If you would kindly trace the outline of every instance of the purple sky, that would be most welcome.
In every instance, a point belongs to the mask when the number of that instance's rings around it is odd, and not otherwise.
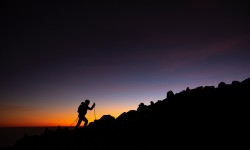
[[[59,3],[35,2],[4,2],[1,9],[1,44],[0,113],[0,125],[15,124],[13,120],[17,118],[31,122],[36,125],[47,124],[46,115],[54,115],[54,124],[66,124],[75,119],[77,108],[81,101],[88,98],[97,104],[96,110],[98,119],[105,114],[118,115],[125,111],[137,108],[140,102],[148,104],[152,101],[163,100],[166,96],[167,91],[171,90],[175,93],[182,91],[188,87],[193,88],[200,86],[217,86],[221,82],[230,83],[235,80],[240,81],[250,77],[250,13],[247,7],[247,1],[196,1],[187,2],[177,1],[172,2],[154,1],[145,1],[141,3],[117,2],[102,1],[77,3],[60,1]],[[35,113],[40,115],[40,122],[32,117]],[[71,114],[66,117],[69,121],[64,120],[66,114]],[[16,110],[10,115],[11,110]]]

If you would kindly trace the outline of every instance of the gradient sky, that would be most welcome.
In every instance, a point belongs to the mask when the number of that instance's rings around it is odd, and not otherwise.
[[[60,1],[56,3],[41,1],[30,2],[18,1],[3,2],[1,8],[1,45],[0,106],[0,126],[26,126],[71,125],[77,116],[77,106],[86,99],[96,103],[96,109],[88,112],[87,116],[90,122],[104,115],[109,114],[116,117],[125,112],[136,109],[141,102],[148,105],[151,101],[155,102],[166,98],[166,93],[170,90],[177,93],[188,88],[195,88],[199,86],[216,86],[222,81],[229,84],[234,80],[241,81],[250,77],[250,12],[246,1],[205,0],[177,1],[148,1],[138,2],[115,1],[111,2],[107,1],[82,2]]]

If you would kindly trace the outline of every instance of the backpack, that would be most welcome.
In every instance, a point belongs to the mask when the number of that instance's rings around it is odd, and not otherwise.
[[[79,113],[83,111],[82,110],[84,109],[84,104],[82,102],[81,104],[78,108],[77,112]]]

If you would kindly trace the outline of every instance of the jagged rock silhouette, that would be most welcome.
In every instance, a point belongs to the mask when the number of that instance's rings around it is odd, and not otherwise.
[[[230,84],[226,84],[223,82],[219,83],[218,87],[212,86],[202,86],[192,89],[187,89],[175,94],[169,90],[165,99],[152,102],[148,106],[143,103],[140,103],[137,110],[132,110],[123,113],[116,118],[110,115],[103,115],[100,119],[90,123],[86,128],[81,128],[77,131],[72,131],[67,128],[58,127],[56,131],[45,130],[43,134],[39,136],[25,136],[14,145],[8,148],[8,150],[31,149],[33,150],[56,149],[64,150],[69,149],[73,150],[84,149],[90,149],[95,150],[104,149],[113,150],[122,149],[126,150],[131,149],[153,149],[151,150],[160,149],[172,150],[191,149],[225,149],[229,148],[237,149],[241,149],[248,144],[246,137],[246,133],[248,126],[250,91],[250,77],[242,82],[234,81]]]

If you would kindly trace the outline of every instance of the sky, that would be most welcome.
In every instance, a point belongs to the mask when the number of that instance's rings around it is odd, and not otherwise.
[[[141,102],[148,106],[151,101],[155,102],[165,99],[167,92],[171,90],[175,93],[185,90],[188,86],[191,89],[200,86],[217,86],[221,81],[229,84],[233,81],[242,81],[250,76],[250,12],[246,1],[205,0],[201,1],[197,0],[185,1],[175,0],[177,1],[143,1],[139,2],[119,1],[97,1],[85,2],[61,1],[57,2],[35,1],[11,1],[1,2],[1,22],[0,26],[1,38],[1,47],[0,104],[0,126],[70,126],[77,117],[77,109],[80,103],[86,99],[91,101],[90,106],[96,102],[96,108],[88,112],[87,117],[90,122],[100,118],[104,115],[110,115],[117,117],[122,113],[131,110],[136,110]]]

